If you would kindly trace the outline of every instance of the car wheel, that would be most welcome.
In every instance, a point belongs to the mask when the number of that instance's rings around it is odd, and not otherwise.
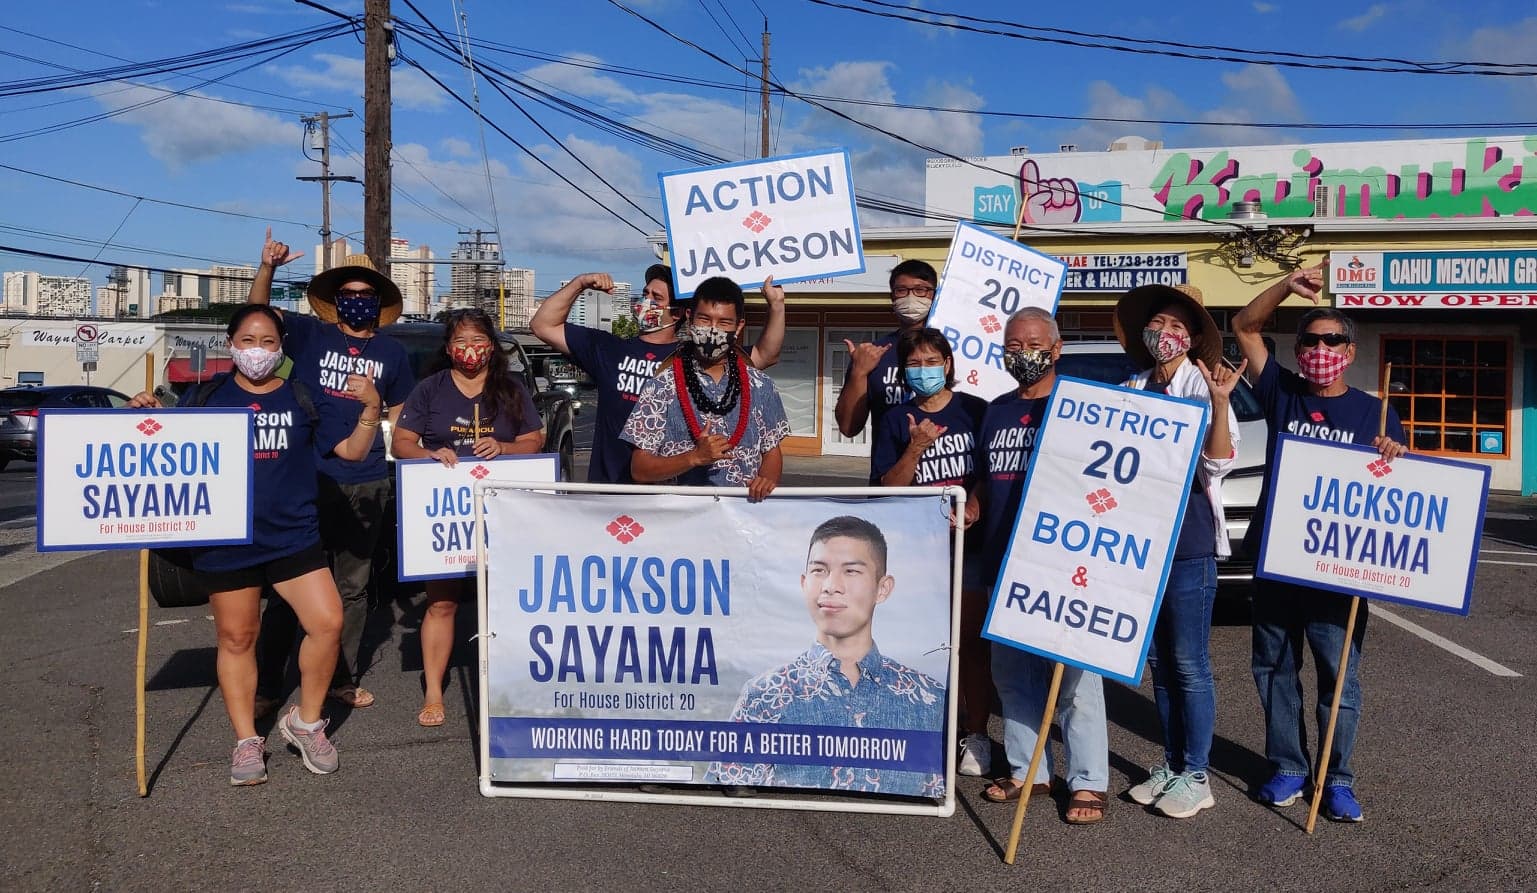
[[[572,482],[574,475],[574,447],[572,438],[568,435],[562,438],[561,445],[559,449],[561,481]]]
[[[8,459],[0,459],[0,472],[3,472],[10,460]]]

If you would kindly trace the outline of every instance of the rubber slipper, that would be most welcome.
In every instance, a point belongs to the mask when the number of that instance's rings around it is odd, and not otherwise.
[[[1064,814],[1066,823],[1077,825],[1086,825],[1098,823],[1105,819],[1108,805],[1108,792],[1099,792],[1084,790],[1072,791],[1065,811],[1069,813],[1075,810],[1089,812],[1089,817],[1074,817]]]
[[[373,705],[376,700],[374,694],[360,686],[350,685],[333,688],[328,691],[328,697],[350,707],[357,709],[366,708]]]
[[[432,703],[424,706],[419,713],[417,719],[420,726],[427,727],[435,727],[443,725],[445,718],[443,703]]]
[[[984,799],[995,803],[1012,802],[1019,800],[1025,786],[1022,782],[1012,778],[1008,778],[994,783],[983,790],[982,795]],[[1031,797],[1045,795],[1050,793],[1050,783],[1038,783],[1031,786]]]

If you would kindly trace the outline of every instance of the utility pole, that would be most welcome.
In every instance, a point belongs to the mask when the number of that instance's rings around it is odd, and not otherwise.
[[[767,20],[765,16],[762,37],[762,45],[761,76],[760,81],[761,157],[768,157],[770,153],[770,98],[769,89],[770,47],[770,36]]]
[[[390,68],[394,56],[394,29],[389,0],[365,0],[365,110],[364,114],[365,170],[364,249],[376,268],[388,276],[390,255],[392,186],[390,160],[392,150]]]
[[[352,113],[333,115],[323,111],[315,115],[302,117],[301,121],[305,124],[307,134],[318,128],[320,139],[320,153],[321,177],[296,177],[300,181],[319,182],[322,188],[322,225],[320,231],[322,243],[321,268],[328,269],[333,266],[330,215],[330,184],[335,181],[358,182],[356,178],[349,176],[333,176],[330,172],[330,148],[329,125],[331,120],[352,117]]]

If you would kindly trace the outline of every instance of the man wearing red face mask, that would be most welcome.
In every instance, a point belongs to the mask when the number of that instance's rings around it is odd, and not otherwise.
[[[1248,364],[1249,376],[1267,415],[1270,458],[1256,512],[1246,535],[1246,546],[1253,555],[1262,541],[1278,433],[1375,447],[1386,461],[1404,455],[1404,433],[1395,411],[1388,409],[1386,435],[1379,435],[1380,399],[1346,384],[1343,375],[1356,356],[1355,324],[1344,314],[1327,306],[1308,311],[1300,320],[1294,351],[1301,374],[1280,367],[1264,344],[1260,332],[1282,302],[1292,293],[1318,304],[1323,271],[1318,267],[1294,271],[1261,293],[1233,318],[1232,329]],[[1306,740],[1300,672],[1304,640],[1311,649],[1318,678],[1317,730],[1320,741],[1331,709],[1350,601],[1338,593],[1257,578],[1253,603],[1252,668],[1266,720],[1266,753],[1273,776],[1256,790],[1256,800],[1278,807],[1297,802],[1312,772]],[[1357,672],[1366,623],[1366,603],[1360,605],[1331,752],[1317,759],[1328,759],[1322,812],[1333,821],[1361,822],[1350,761],[1360,717],[1361,693]]]

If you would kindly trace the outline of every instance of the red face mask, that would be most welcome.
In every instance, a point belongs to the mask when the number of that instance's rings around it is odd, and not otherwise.
[[[1304,351],[1299,357],[1300,371],[1306,380],[1318,386],[1327,387],[1340,378],[1350,361],[1348,356],[1321,345]]]
[[[487,364],[493,352],[493,346],[489,344],[482,345],[451,345],[448,354],[454,366],[466,372],[474,372],[479,370]]]

